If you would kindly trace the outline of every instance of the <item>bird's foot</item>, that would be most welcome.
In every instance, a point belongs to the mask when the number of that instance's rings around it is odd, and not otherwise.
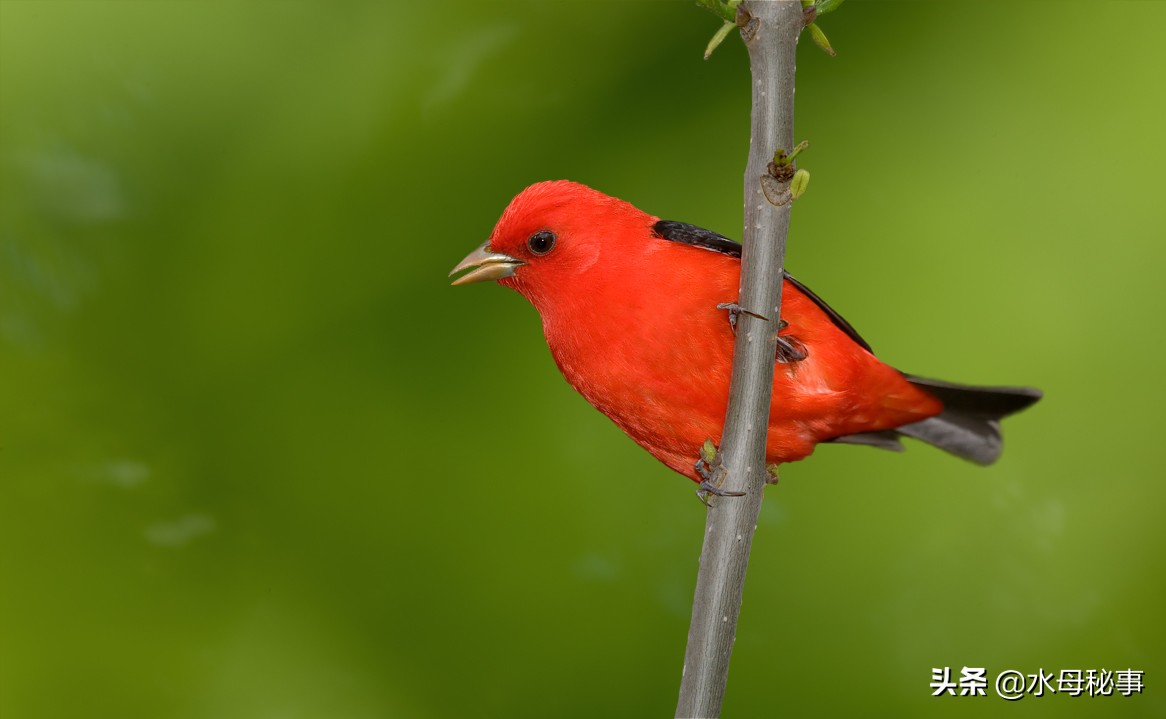
[[[777,484],[779,481],[778,464],[771,464],[766,467],[767,473],[766,484]]]
[[[715,464],[718,462],[718,455],[716,447],[711,439],[707,437],[699,451],[699,457],[694,464],[694,469],[704,482],[710,481]]]
[[[791,336],[779,336],[776,338],[777,348],[776,354],[778,362],[787,363],[799,362],[808,358],[808,352],[802,342],[796,338]]]
[[[808,357],[808,351],[799,339],[791,335],[782,336],[780,332],[788,327],[788,322],[783,319],[779,319],[778,329],[778,333],[775,338],[777,346],[776,356],[778,361],[787,364],[804,360]]]
[[[739,314],[746,314],[764,321],[769,319],[760,314],[744,308],[734,302],[724,302],[716,305],[716,309],[728,311],[728,320],[734,335],[736,334],[736,329],[737,319]]]
[[[745,496],[747,492],[724,490],[717,486],[710,480],[705,480],[700,483],[699,488],[696,492],[697,496],[706,506],[711,507],[712,505],[708,500],[708,496],[725,497],[736,497]]]
[[[708,507],[713,506],[708,500],[708,496],[726,497],[745,496],[745,492],[723,490],[712,481],[713,472],[720,461],[717,450],[711,439],[706,439],[700,450],[700,457],[694,464],[694,469],[702,480],[696,493],[698,498]]]

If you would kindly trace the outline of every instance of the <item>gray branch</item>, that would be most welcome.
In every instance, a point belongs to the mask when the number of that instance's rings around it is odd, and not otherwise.
[[[766,443],[776,350],[783,264],[790,213],[789,193],[780,205],[770,204],[760,182],[777,148],[793,149],[793,111],[796,46],[804,22],[799,0],[748,0],[741,5],[742,18],[749,20],[741,29],[749,53],[753,85],[750,150],[744,180],[744,225],[741,287],[738,302],[743,308],[766,316],[766,321],[741,312],[738,319],[729,402],[724,433],[712,479],[722,490],[746,492],[742,497],[714,497],[707,519],[676,717],[719,717],[727,680],[729,661],[735,637],[749,555],[766,483]]]

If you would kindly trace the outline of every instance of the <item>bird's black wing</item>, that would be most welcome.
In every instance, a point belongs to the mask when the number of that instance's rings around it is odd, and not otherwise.
[[[689,245],[739,258],[741,257],[741,245],[715,232],[690,224],[674,221],[660,220],[653,225],[653,233],[660,238]],[[872,349],[848,321],[805,285],[786,272],[784,277],[789,281],[826,313],[833,323],[860,346],[873,353]]]
[[[674,221],[660,220],[653,225],[653,231],[659,238],[694,246],[739,258],[741,257],[741,248],[740,244],[715,232],[690,224]]]

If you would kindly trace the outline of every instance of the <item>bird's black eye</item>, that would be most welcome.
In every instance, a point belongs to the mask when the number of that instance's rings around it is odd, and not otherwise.
[[[555,245],[556,237],[553,233],[547,230],[540,230],[530,236],[527,243],[530,250],[536,255],[544,255],[551,251]]]

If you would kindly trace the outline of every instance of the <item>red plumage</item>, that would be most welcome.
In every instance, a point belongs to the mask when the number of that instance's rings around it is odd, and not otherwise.
[[[622,201],[576,183],[559,181],[535,184],[513,198],[485,246],[456,268],[480,267],[462,280],[495,279],[526,297],[539,312],[551,355],[570,384],[641,446],[674,470],[699,482],[693,464],[706,437],[719,444],[726,412],[734,339],[726,312],[716,305],[738,298],[740,258],[660,236],[658,219]],[[823,303],[787,278],[783,286],[781,316],[788,324],[779,334],[796,340],[809,354],[803,359],[776,365],[766,453],[771,464],[795,461],[808,456],[818,443],[852,435],[890,430],[938,416],[946,407],[937,394],[877,359]],[[1040,397],[1035,391],[1009,388],[975,389],[950,385],[957,390],[1027,397],[981,420],[990,422]],[[986,459],[944,447],[977,462]],[[478,261],[487,256],[506,260]]]

